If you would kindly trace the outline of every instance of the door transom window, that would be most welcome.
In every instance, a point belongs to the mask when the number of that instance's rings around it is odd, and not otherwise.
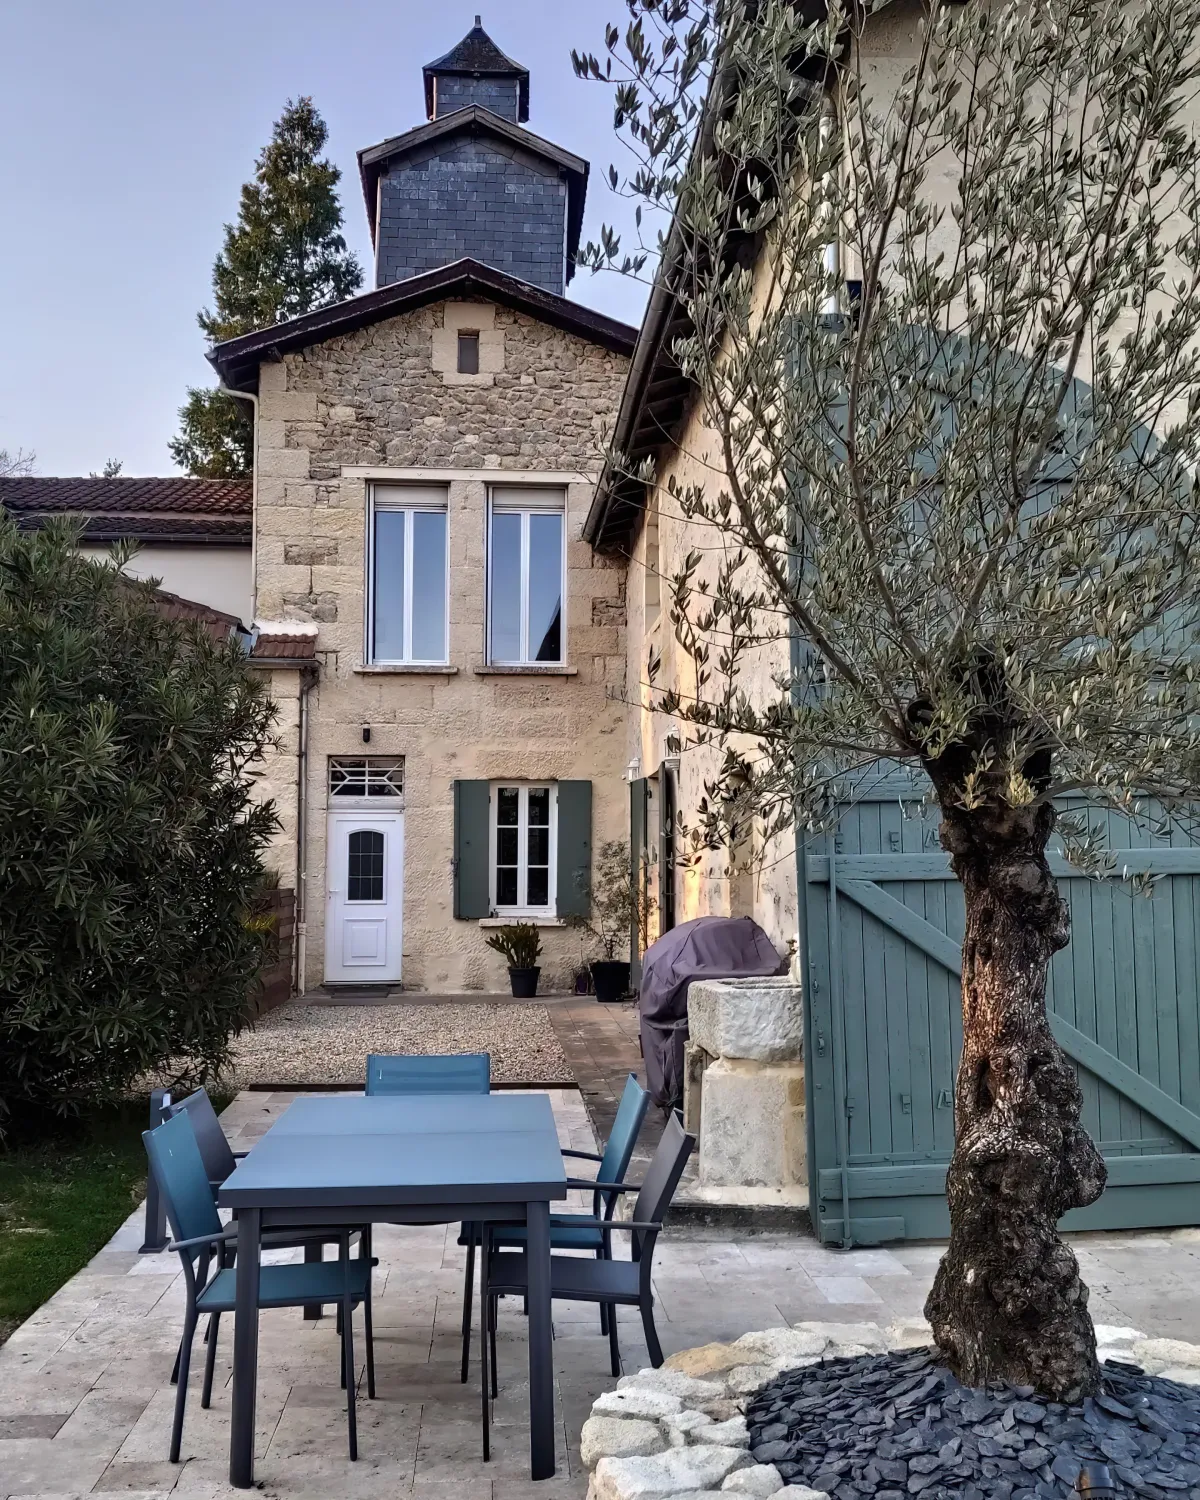
[[[329,791],[331,799],[338,798],[402,799],[404,791],[404,762],[402,757],[384,757],[380,758],[333,758],[329,764]]]

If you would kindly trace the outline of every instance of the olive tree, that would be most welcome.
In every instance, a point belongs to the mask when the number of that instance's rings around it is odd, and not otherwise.
[[[610,232],[583,259],[635,274],[648,265],[689,322],[671,352],[695,389],[701,483],[631,469],[696,541],[665,579],[672,623],[693,681],[658,685],[654,704],[694,741],[728,751],[703,803],[703,834],[716,845],[749,809],[763,828],[828,828],[864,770],[882,763],[912,768],[940,813],[940,838],[963,890],[962,1047],[955,1092],[956,1142],[947,1182],[952,1234],[926,1308],[943,1357],[967,1384],[1005,1379],[1073,1400],[1100,1382],[1087,1290],[1056,1222],[1103,1192],[1105,1164],[1081,1124],[1081,1087],[1047,1025],[1048,963],[1069,941],[1068,913],[1046,858],[1052,834],[1092,873],[1107,859],[1085,817],[1062,814],[1064,796],[1134,817],[1185,818],[1200,768],[1196,635],[1200,606],[1195,466],[1200,438],[1200,157],[1186,115],[1196,83],[1197,0],[1002,0],[958,6],[927,0],[907,67],[872,72],[866,60],[883,4],[802,6],[791,0],[630,0],[627,30],[608,30],[608,60],[576,56],[580,74],[617,80],[617,127],[640,160],[619,185],[639,200],[645,243],[626,251]],[[767,692],[747,687],[745,662],[775,645],[778,668]],[[670,221],[655,242],[647,231],[657,210]]]

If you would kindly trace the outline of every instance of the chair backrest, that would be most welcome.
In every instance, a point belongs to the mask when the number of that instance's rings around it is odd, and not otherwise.
[[[695,1137],[685,1131],[678,1115],[673,1113],[665,1125],[662,1136],[639,1191],[633,1213],[633,1219],[638,1222],[662,1224],[672,1198],[696,1141]],[[635,1259],[640,1257],[644,1234],[636,1231],[632,1235]]]
[[[432,1094],[453,1093],[486,1094],[490,1092],[490,1057],[487,1053],[454,1055],[369,1055],[367,1059],[366,1095],[405,1094]]]
[[[629,1073],[619,1107],[597,1173],[597,1180],[601,1182],[619,1182],[624,1180],[650,1101],[650,1095],[640,1084],[634,1074]]]
[[[153,1175],[166,1209],[168,1219],[176,1239],[185,1240],[222,1233],[222,1225],[189,1115],[181,1110],[155,1129],[142,1134]],[[194,1261],[204,1247],[198,1247],[184,1253]]]
[[[191,1123],[209,1183],[214,1184],[222,1183],[236,1170],[236,1160],[207,1092],[202,1087],[170,1109],[171,1116],[185,1111]]]

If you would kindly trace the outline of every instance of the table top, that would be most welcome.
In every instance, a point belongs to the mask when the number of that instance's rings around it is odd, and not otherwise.
[[[488,1203],[551,1202],[566,1197],[566,1175],[550,1103],[545,1095],[308,1096],[293,1103],[220,1188],[219,1203],[230,1208],[287,1208]]]

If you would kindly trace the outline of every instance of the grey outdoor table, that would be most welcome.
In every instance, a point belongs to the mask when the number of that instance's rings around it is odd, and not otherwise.
[[[248,1489],[253,1481],[261,1236],[264,1229],[328,1222],[377,1223],[521,1222],[528,1225],[530,1429],[531,1475],[537,1481],[555,1473],[550,1280],[549,1205],[566,1197],[566,1176],[549,1099],[544,1095],[426,1095],[405,1097],[305,1097],[294,1102],[220,1188],[219,1204],[235,1211],[238,1222],[230,1483]]]

